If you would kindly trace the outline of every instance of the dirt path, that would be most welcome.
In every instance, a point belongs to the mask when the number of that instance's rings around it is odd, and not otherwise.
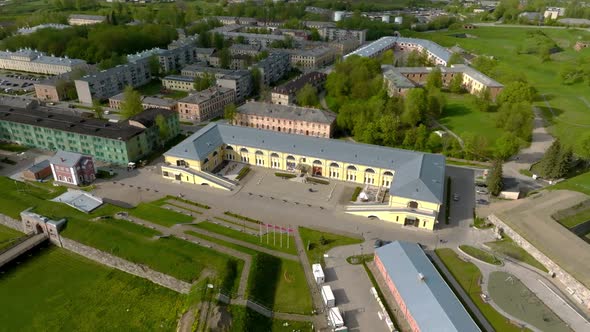
[[[179,332],[191,332],[195,317],[195,313],[196,307],[192,306],[183,314],[178,323],[177,330]]]

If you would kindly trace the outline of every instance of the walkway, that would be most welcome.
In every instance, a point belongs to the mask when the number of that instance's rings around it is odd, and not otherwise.
[[[23,241],[16,244],[4,250],[0,254],[0,267],[4,266],[13,260],[29,250],[35,247],[47,239],[49,237],[44,233],[38,233],[40,234],[33,235],[27,238]]]
[[[457,295],[463,300],[462,302],[467,305],[469,309],[480,323],[484,330],[490,332],[494,332],[495,330],[480,311],[479,309],[465,291],[456,280],[451,273],[440,259],[434,252],[430,251],[426,251],[426,253],[431,259],[435,264],[448,282],[450,282]]]
[[[456,134],[447,127],[439,122],[439,121],[431,117],[430,118],[429,120],[431,121],[437,126],[441,128],[446,132],[455,138],[459,143],[462,148],[464,148],[464,143],[462,139]]]
[[[568,301],[566,297],[562,294],[560,289],[553,285],[551,281],[533,268],[526,267],[525,265],[505,258],[503,267],[484,263],[458,250],[457,251],[460,255],[466,258],[478,267],[481,272],[483,277],[482,284],[482,292],[489,294],[487,287],[490,273],[497,271],[505,272],[513,275],[519,279],[548,307],[568,325],[575,331],[590,331],[590,324]],[[534,331],[540,330],[523,321],[514,317],[500,308],[490,299],[489,303],[499,312],[510,319],[523,324],[528,328]]]

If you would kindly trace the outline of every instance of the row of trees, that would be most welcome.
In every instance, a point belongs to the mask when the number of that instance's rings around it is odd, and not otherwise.
[[[92,27],[80,26],[62,30],[48,29],[43,29],[28,35],[20,35],[8,37],[2,41],[2,47],[13,51],[23,48],[33,48],[57,56],[67,56],[71,58],[83,59],[91,63],[96,63],[122,55],[134,53],[155,47],[165,47],[173,40],[177,38],[177,31],[170,26],[154,25],[150,24],[135,26],[115,26],[102,24]]]

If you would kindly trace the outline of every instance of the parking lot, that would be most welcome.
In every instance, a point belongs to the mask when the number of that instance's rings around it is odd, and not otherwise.
[[[7,71],[2,71],[0,74],[0,88],[3,93],[18,94],[26,93],[34,91],[34,84],[41,81],[47,77],[42,75],[27,73],[23,73]]]

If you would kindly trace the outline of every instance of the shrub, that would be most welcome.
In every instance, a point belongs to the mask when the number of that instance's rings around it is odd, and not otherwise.
[[[237,180],[241,180],[243,178],[250,172],[251,168],[247,166],[242,168],[236,177]]]
[[[200,203],[192,201],[178,197],[167,195],[166,198],[169,199],[173,199],[182,202],[199,207],[205,209],[210,209],[210,206]]]
[[[307,180],[309,182],[321,184],[328,185],[329,183],[329,181],[317,178],[312,177],[308,177]]]
[[[261,224],[262,222],[258,220],[248,217],[238,214],[229,211],[225,211],[224,214],[238,219],[250,222],[256,224]]]
[[[285,179],[294,178],[298,176],[296,174],[288,173],[277,172],[276,171],[275,176],[285,178]]]
[[[356,187],[352,195],[351,200],[351,201],[355,202],[357,199],[362,190],[362,188],[360,187]]]

